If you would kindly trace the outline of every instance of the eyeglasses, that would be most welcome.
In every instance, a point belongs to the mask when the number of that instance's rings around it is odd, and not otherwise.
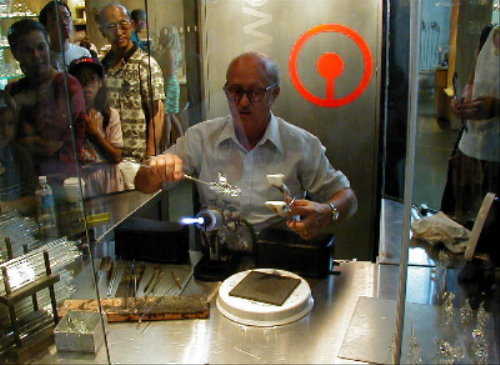
[[[112,23],[102,26],[101,29],[106,32],[115,32],[118,28],[123,31],[127,30],[129,28],[130,24],[130,20],[124,20],[118,23]]]
[[[279,82],[275,82],[264,88],[259,88],[245,89],[238,86],[230,85],[225,85],[223,88],[227,96],[234,100],[234,101],[239,102],[242,98],[245,93],[249,101],[253,103],[262,101],[267,91],[268,91],[277,86]]]
[[[100,78],[96,75],[87,77],[83,76],[78,76],[77,78],[82,86],[83,86],[100,81]]]

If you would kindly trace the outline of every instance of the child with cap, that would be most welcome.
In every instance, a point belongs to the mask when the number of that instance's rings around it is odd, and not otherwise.
[[[89,197],[123,190],[123,181],[118,165],[121,160],[123,144],[123,139],[120,118],[118,112],[109,105],[106,88],[103,84],[104,74],[103,66],[97,58],[89,57],[83,57],[71,62],[68,69],[69,73],[77,78],[82,86],[86,107],[87,116],[86,137],[83,154],[83,163],[80,174],[85,181],[85,196]]]
[[[34,196],[34,192],[36,187],[36,179],[34,167],[30,156],[26,149],[16,143],[14,138],[17,125],[17,110],[15,101],[7,91],[0,90],[0,213],[6,211],[15,209],[21,213],[33,213],[36,206],[36,200]]]

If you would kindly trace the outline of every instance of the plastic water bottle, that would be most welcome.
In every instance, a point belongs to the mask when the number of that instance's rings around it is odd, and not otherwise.
[[[37,199],[37,207],[39,231],[40,238],[45,239],[52,239],[59,238],[59,236],[55,206],[52,188],[50,186],[47,182],[46,176],[39,176],[38,180],[39,182],[39,187],[35,192]]]

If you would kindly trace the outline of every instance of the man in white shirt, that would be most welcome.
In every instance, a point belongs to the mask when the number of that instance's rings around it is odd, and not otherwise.
[[[50,43],[50,58],[52,66],[59,71],[65,71],[71,62],[82,57],[91,57],[89,50],[83,47],[74,44],[69,41],[73,30],[73,25],[70,10],[66,3],[59,1],[50,1],[41,9],[39,16],[39,20],[45,27],[49,33]],[[59,25],[57,20],[56,5],[59,13]]]
[[[135,185],[142,192],[153,192],[161,188],[164,182],[172,183],[183,179],[185,173],[207,181],[216,181],[217,172],[223,172],[228,182],[241,187],[241,195],[237,197],[223,197],[221,204],[231,204],[239,208],[241,216],[253,225],[257,232],[278,222],[281,218],[265,206],[265,200],[280,200],[280,192],[268,183],[266,174],[283,174],[285,183],[296,200],[291,204],[290,216],[301,215],[300,221],[287,220],[288,227],[307,240],[316,235],[322,227],[336,221],[346,219],[354,213],[357,207],[356,198],[345,175],[332,167],[325,154],[325,150],[318,138],[274,115],[270,110],[280,92],[278,65],[262,53],[248,52],[236,57],[228,67],[224,89],[232,115],[200,123],[192,127],[164,154],[151,159],[149,168],[142,167],[136,176]],[[218,196],[204,185],[197,184],[202,206],[213,202]],[[312,200],[305,200],[306,192]]]

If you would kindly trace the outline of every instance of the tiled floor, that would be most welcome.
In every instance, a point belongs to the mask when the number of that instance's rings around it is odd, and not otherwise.
[[[418,205],[424,203],[434,210],[440,210],[441,199],[446,181],[448,160],[458,135],[458,130],[453,123],[438,123],[434,113],[433,101],[429,99],[421,101],[419,108],[419,116],[415,146],[415,159],[412,203]],[[403,203],[395,201],[384,199],[381,206],[380,239],[378,262],[389,264],[399,263],[401,252],[400,248],[402,237],[404,212]],[[410,246],[409,263],[415,265],[434,265],[437,258],[436,250],[425,244],[417,245],[413,242]]]
[[[433,209],[439,210],[442,195],[446,180],[448,161],[458,134],[458,130],[446,129],[441,129],[438,124],[434,116],[421,115],[418,122],[417,131],[415,157],[415,167],[413,187],[413,204],[427,203]]]

